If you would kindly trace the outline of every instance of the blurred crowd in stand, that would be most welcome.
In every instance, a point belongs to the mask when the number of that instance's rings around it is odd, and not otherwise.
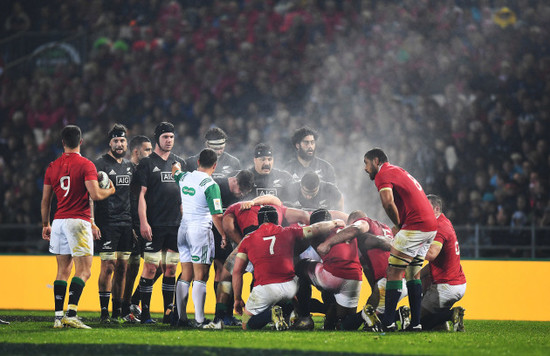
[[[188,158],[204,146],[204,131],[215,125],[229,133],[227,151],[240,158],[244,166],[252,165],[252,149],[257,142],[268,142],[275,147],[275,168],[295,153],[289,139],[295,129],[307,124],[321,132],[317,155],[333,163],[337,173],[337,184],[345,196],[345,207],[348,211],[359,208],[376,218],[383,219],[376,189],[362,169],[363,154],[373,146],[383,147],[392,163],[403,166],[423,184],[425,191],[443,196],[445,213],[455,225],[507,227],[507,232],[487,235],[493,245],[529,244],[531,234],[517,231],[518,226],[550,226],[549,184],[550,170],[550,2],[539,0],[494,1],[486,0],[406,0],[398,1],[352,0],[284,1],[161,0],[23,1],[2,2],[2,38],[22,31],[86,33],[89,40],[89,55],[83,66],[61,66],[52,71],[5,72],[0,75],[0,223],[39,224],[43,173],[48,163],[61,153],[59,130],[68,123],[78,124],[84,132],[83,155],[93,160],[106,150],[106,132],[116,122],[124,123],[131,133],[152,135],[156,122],[171,121],[178,127],[175,153]],[[550,245],[550,238],[542,234],[539,243]]]

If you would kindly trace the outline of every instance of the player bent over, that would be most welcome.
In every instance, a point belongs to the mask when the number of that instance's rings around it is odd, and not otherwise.
[[[54,328],[61,328],[65,326],[83,329],[90,329],[77,316],[77,307],[85,282],[90,278],[93,253],[93,242],[90,198],[94,200],[102,200],[116,193],[112,180],[108,189],[100,189],[97,180],[97,172],[93,163],[80,155],[80,146],[82,142],[80,127],[73,125],[68,125],[62,131],[61,135],[64,151],[62,155],[48,166],[45,174],[41,207],[42,225],[42,239],[50,241],[49,251],[56,255],[57,265],[57,275],[54,284],[55,316]],[[69,287],[69,297],[67,313],[63,316],[63,309],[67,286],[67,281],[72,271],[73,261],[75,268],[75,272]],[[57,208],[52,225],[50,226],[51,201],[54,193],[57,199]]]
[[[326,221],[303,227],[293,226],[284,228],[278,224],[278,217],[277,210],[270,206],[263,206],[258,213],[258,229],[245,237],[239,247],[232,276],[235,298],[235,310],[239,315],[243,315],[243,329],[260,329],[272,321],[276,330],[288,330],[288,325],[284,319],[282,307],[275,304],[283,301],[289,301],[295,297],[298,286],[293,264],[295,242],[299,239],[308,238],[327,233],[335,227],[344,226],[344,222],[340,220]],[[246,305],[242,299],[243,274],[249,261],[253,264],[255,277],[254,286]]]

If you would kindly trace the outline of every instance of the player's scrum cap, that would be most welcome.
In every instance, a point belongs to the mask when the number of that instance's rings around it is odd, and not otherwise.
[[[125,127],[121,125],[116,125],[109,131],[108,136],[109,140],[119,137],[127,137],[127,135]]]
[[[312,224],[323,221],[328,221],[332,219],[330,212],[328,210],[320,208],[312,212],[310,216],[310,223]]]
[[[159,140],[159,139],[162,134],[167,133],[173,133],[175,132],[175,128],[173,124],[169,122],[161,122],[156,126],[155,131],[155,139],[158,144]]]
[[[258,222],[260,225],[264,223],[271,222],[269,223],[277,224],[278,222],[278,213],[275,207],[268,205],[266,205],[261,207],[257,214]]]
[[[271,146],[268,145],[263,143],[257,144],[254,150],[254,156],[255,158],[267,156],[273,156]]]

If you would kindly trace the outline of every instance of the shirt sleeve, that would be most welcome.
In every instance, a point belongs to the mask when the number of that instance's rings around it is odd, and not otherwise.
[[[96,166],[90,161],[88,159],[86,163],[84,166],[84,177],[85,181],[90,181],[94,180],[97,181],[98,177]]]
[[[46,170],[44,180],[44,185],[52,185],[51,180],[50,173],[51,175],[51,162],[50,164]]]
[[[378,191],[383,190],[381,189],[388,188],[393,189],[393,184],[387,178],[384,172],[381,172],[379,171],[375,178],[375,184],[377,187]]]
[[[144,158],[137,167],[135,174],[136,176],[136,180],[139,185],[143,187],[147,187],[148,185],[148,174],[149,170],[147,169],[149,160],[150,159]]]
[[[221,193],[218,184],[215,183],[210,185],[210,186],[206,188],[205,193],[206,198],[210,212],[213,215],[218,214],[222,214],[223,212],[221,197]]]

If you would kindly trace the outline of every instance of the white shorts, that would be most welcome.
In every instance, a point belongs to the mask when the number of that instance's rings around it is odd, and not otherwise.
[[[461,285],[439,284],[432,284],[428,289],[423,297],[421,307],[430,313],[434,313],[442,310],[449,309],[464,296],[466,288],[466,283]]]
[[[348,308],[357,308],[361,289],[362,282],[358,280],[346,279],[335,276],[325,269],[322,263],[317,263],[314,272],[310,271],[308,273],[310,279],[315,287],[334,293],[336,301],[340,306]]]
[[[180,262],[185,263],[191,262],[197,264],[211,264],[214,258],[215,251],[214,238],[213,233],[210,227],[191,225],[192,226],[182,224],[179,226],[177,241],[180,258]]]
[[[379,314],[383,314],[385,311],[385,301],[386,285],[387,279],[385,278],[381,278],[377,283],[377,285],[379,292],[380,297],[378,306],[375,311]],[[400,301],[408,295],[408,290],[406,286],[406,281],[404,278],[402,281],[403,285],[401,294],[399,298],[399,302]]]
[[[93,239],[91,223],[82,219],[75,219],[70,218],[66,219],[53,219],[50,239],[49,252],[58,255],[70,255],[74,257],[91,256],[93,255]]]
[[[427,253],[430,246],[436,235],[437,231],[425,232],[420,231],[416,230],[400,230],[395,236],[392,245],[395,249],[411,257],[421,256],[423,259]]]
[[[256,315],[273,306],[277,303],[283,300],[292,300],[296,294],[298,289],[297,276],[293,280],[282,283],[273,283],[271,284],[254,286],[246,303],[246,308],[252,315]]]

